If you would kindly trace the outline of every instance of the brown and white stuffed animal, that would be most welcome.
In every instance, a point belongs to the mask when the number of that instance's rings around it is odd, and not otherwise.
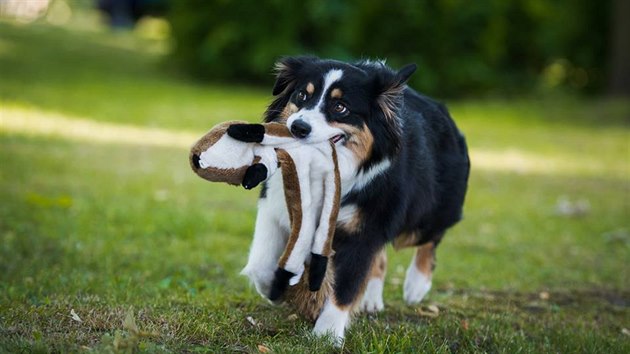
[[[289,285],[298,284],[304,270],[304,265],[310,253],[311,259],[309,269],[309,290],[318,291],[325,275],[329,256],[332,251],[332,240],[339,208],[340,192],[340,180],[337,156],[334,143],[327,141],[311,144],[303,144],[292,136],[286,125],[278,123],[250,124],[240,121],[231,121],[218,124],[205,135],[191,148],[190,161],[193,171],[204,179],[215,182],[224,182],[235,185],[241,184],[247,189],[251,189],[268,178],[280,168],[282,175],[285,195],[291,228],[285,249],[279,260],[269,295],[269,300],[276,300],[280,298]],[[319,188],[311,188],[317,184]],[[321,209],[314,207],[321,205]]]

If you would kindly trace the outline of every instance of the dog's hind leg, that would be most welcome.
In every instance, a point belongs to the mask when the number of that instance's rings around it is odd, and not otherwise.
[[[432,275],[435,264],[435,243],[431,241],[417,247],[415,254],[407,270],[404,285],[404,299],[409,305],[418,303],[424,298],[431,288],[432,282]]]
[[[359,309],[366,312],[372,313],[384,310],[383,295],[383,291],[387,265],[387,255],[384,247],[375,257],[372,263],[368,277],[366,288],[363,294]]]

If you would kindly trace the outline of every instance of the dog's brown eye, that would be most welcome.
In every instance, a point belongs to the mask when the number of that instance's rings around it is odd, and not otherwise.
[[[301,101],[305,101],[307,98],[307,94],[303,91],[299,91],[297,95],[298,100]]]
[[[333,108],[335,113],[341,114],[345,114],[348,110],[347,107],[340,103],[336,103]]]

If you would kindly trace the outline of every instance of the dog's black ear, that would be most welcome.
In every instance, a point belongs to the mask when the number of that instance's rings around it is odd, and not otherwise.
[[[402,94],[406,86],[407,81],[416,70],[418,66],[415,64],[409,64],[400,69],[394,76],[387,79],[381,79],[379,94],[377,100],[377,102],[381,109],[387,119],[393,119],[396,114],[402,98]]]
[[[408,81],[411,76],[417,69],[417,65],[414,63],[405,66],[398,71],[396,75],[396,80],[394,81],[397,81],[399,85],[404,85]]]
[[[274,69],[276,76],[276,81],[272,90],[272,94],[276,96],[284,92],[287,88],[292,87],[302,68],[307,64],[317,59],[317,58],[309,56],[299,56],[295,57],[286,57],[282,58],[275,64]]]
[[[378,119],[374,122],[381,125],[382,129],[378,130],[384,134],[382,141],[388,141],[387,145],[382,147],[382,153],[395,153],[400,147],[400,137],[402,133],[402,125],[398,117],[400,108],[403,104],[403,95],[408,80],[415,71],[417,67],[414,63],[405,66],[397,72],[393,72],[384,67],[376,72],[374,79],[375,86],[375,102],[379,115],[383,119]]]

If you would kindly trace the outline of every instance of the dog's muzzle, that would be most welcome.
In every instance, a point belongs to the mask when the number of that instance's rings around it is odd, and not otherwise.
[[[310,133],[312,129],[310,125],[304,121],[300,119],[298,119],[291,124],[290,130],[294,137],[301,139],[306,138]]]

